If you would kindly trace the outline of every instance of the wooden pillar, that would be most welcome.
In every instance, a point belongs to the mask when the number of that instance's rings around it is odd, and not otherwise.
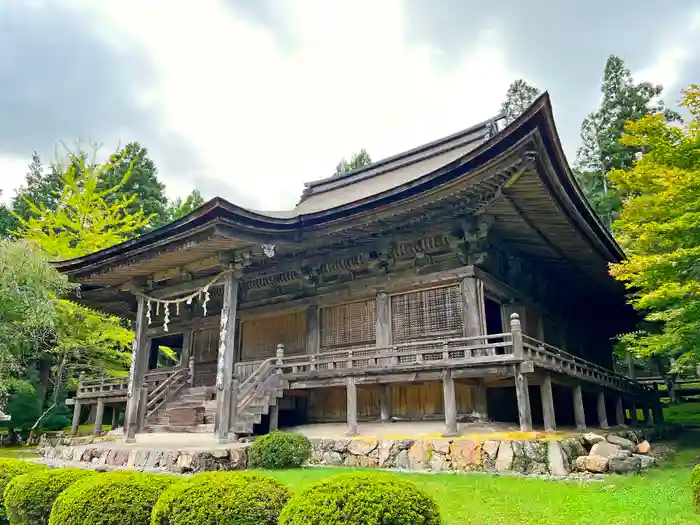
[[[485,323],[483,282],[475,276],[471,276],[463,279],[461,283],[462,301],[462,305],[464,317],[463,333],[465,337],[469,337],[483,335],[486,333]]]
[[[626,425],[624,410],[622,396],[617,396],[615,401],[616,405],[616,422],[618,426],[625,427]]]
[[[379,292],[376,297],[376,347],[385,347],[391,345],[392,341],[391,309],[390,298],[387,293]]]
[[[543,376],[540,390],[541,388],[541,395],[543,418],[544,427],[546,432],[551,432],[556,430],[556,421],[552,385],[551,376],[548,372]]]
[[[180,365],[183,369],[189,366],[190,355],[192,355],[193,333],[194,332],[190,329],[183,331],[183,344],[180,356]]]
[[[642,403],[641,405],[642,415],[642,419],[643,425],[647,426],[650,422],[649,413],[649,408],[646,403]]]
[[[599,391],[597,395],[597,413],[599,425],[600,429],[605,429],[609,428],[605,400],[605,396],[603,391]]]
[[[634,426],[638,424],[637,409],[636,401],[635,400],[631,400],[629,404],[630,416],[630,425]]]
[[[347,413],[347,436],[354,436],[358,434],[357,409],[357,390],[354,376],[348,376],[346,383]]]
[[[320,350],[320,337],[319,314],[319,309],[318,305],[310,305],[306,311],[307,337],[306,347],[307,345],[306,354],[318,354]]]
[[[632,353],[627,351],[628,377],[633,380],[637,379],[636,378],[636,370],[634,364],[634,357]]]
[[[96,436],[100,435],[102,431],[104,415],[105,406],[104,402],[104,398],[98,398],[97,407],[93,432]]]
[[[77,435],[79,430],[79,424],[81,412],[81,402],[76,398],[74,401],[73,415],[72,420],[71,431],[72,435]]]
[[[654,388],[655,392],[652,404],[653,409],[653,413],[654,425],[658,426],[663,425],[664,421],[663,411],[663,407],[661,403],[658,385],[654,383]]]
[[[111,422],[112,429],[114,429],[118,428],[119,420],[119,409],[117,405],[113,405],[112,410],[112,424]]]
[[[488,420],[488,413],[487,390],[486,385],[483,379],[475,379],[474,396],[474,415],[481,420]]]
[[[527,374],[523,373],[521,366],[524,363],[514,364],[514,373],[519,420],[521,431],[526,432],[532,431],[533,427]],[[522,329],[518,313],[513,313],[510,317],[510,327],[513,349],[513,357],[522,359],[524,356]]]
[[[234,357],[236,334],[236,322],[238,295],[238,281],[233,273],[227,273],[224,277],[224,283],[223,304],[220,316],[220,338],[218,351],[216,385],[217,390],[216,399],[216,410],[215,431],[217,440],[221,443],[227,443],[230,426],[231,405],[234,365]]]
[[[135,327],[135,334],[133,343],[128,385],[125,419],[125,439],[126,443],[134,442],[139,423],[139,410],[141,406],[141,391],[144,377],[147,370],[150,348],[148,344],[146,312],[146,299],[142,296],[137,296],[138,303]]]
[[[390,393],[391,386],[388,384],[384,385],[380,385],[379,399],[380,403],[380,416],[382,422],[389,421],[391,417],[391,397]]]
[[[572,389],[573,397],[573,404],[575,424],[577,429],[581,430],[586,428],[586,423],[584,406],[583,401],[583,395],[581,385],[577,385]]]
[[[451,369],[446,369],[443,373],[443,399],[446,429],[442,436],[449,437],[458,435],[457,418],[457,407],[455,387]]]
[[[277,403],[269,407],[269,432],[274,432],[278,430],[279,422],[279,407]]]

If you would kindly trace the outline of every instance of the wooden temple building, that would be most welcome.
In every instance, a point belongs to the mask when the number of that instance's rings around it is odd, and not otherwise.
[[[661,416],[655,391],[612,370],[612,337],[634,326],[635,319],[625,303],[623,287],[608,275],[608,263],[621,260],[623,252],[593,213],[573,178],[557,134],[549,98],[545,93],[518,119],[504,127],[497,117],[460,132],[345,174],[307,183],[298,206],[286,212],[257,212],[216,197],[180,220],[110,248],[55,265],[81,287],[80,300],[91,307],[134,320],[133,360],[128,378],[93,377],[82,380],[75,401],[75,428],[83,405],[97,404],[96,431],[100,430],[106,406],[125,407],[125,435],[131,441],[137,432],[214,432],[221,442],[283,426],[346,420],[349,434],[356,434],[363,420],[445,420],[445,435],[457,434],[458,422],[479,419],[519,422],[521,429],[636,424],[637,409],[642,407],[646,423]],[[162,347],[174,350],[178,362],[163,362]]]

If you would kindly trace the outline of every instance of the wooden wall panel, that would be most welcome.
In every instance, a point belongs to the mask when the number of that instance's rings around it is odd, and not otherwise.
[[[217,361],[218,354],[219,334],[218,326],[204,329],[193,331],[192,351],[195,358],[195,362],[206,362]]]
[[[241,353],[241,361],[266,359],[275,356],[277,344],[283,343],[285,355],[304,354],[306,350],[306,314],[304,310],[281,315],[246,320],[241,323],[241,337],[240,341]]]
[[[417,340],[425,337],[446,336],[460,337],[463,333],[464,315],[462,307],[461,289],[458,285],[454,285],[394,295],[391,298],[392,326],[393,342]]]
[[[332,351],[350,347],[374,346],[376,341],[376,300],[367,300],[329,307],[320,309],[320,341],[321,351]]]
[[[421,383],[399,383],[390,385],[391,407],[391,416],[416,420],[441,418],[444,413],[442,381],[432,381]],[[310,421],[318,422],[345,421],[347,405],[345,387],[309,389],[308,416]],[[380,416],[380,392],[383,386],[358,387],[358,418],[366,420],[378,420]],[[472,385],[455,381],[458,414],[470,414],[474,411]]]

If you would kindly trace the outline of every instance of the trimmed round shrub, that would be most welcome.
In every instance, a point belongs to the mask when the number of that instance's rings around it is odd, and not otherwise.
[[[12,458],[0,458],[0,496],[4,494],[6,487],[13,478],[30,472],[47,469],[46,466]],[[6,514],[4,505],[0,505],[0,525],[8,525],[8,520]]]
[[[321,482],[294,496],[284,509],[280,517],[279,525],[440,525],[441,520],[438,506],[433,499],[413,484],[393,475],[382,473],[353,473],[338,475]]]
[[[209,472],[193,476],[189,481],[172,485],[162,494],[152,512],[151,525],[207,525],[217,523],[235,525],[277,525],[280,512],[291,496],[289,489],[270,477],[253,473],[217,472]]]
[[[700,512],[700,464],[693,466],[691,474],[691,485],[692,497],[693,505],[696,511]]]
[[[149,525],[152,510],[161,494],[170,485],[179,479],[174,476],[149,474],[131,471],[117,471],[79,480],[62,492],[55,501],[49,520],[49,525]]]
[[[300,434],[287,432],[273,432],[254,440],[249,450],[249,465],[252,468],[275,469],[298,468],[311,456],[311,444],[307,437]]]
[[[78,480],[93,473],[92,471],[80,469],[56,469],[42,470],[21,475],[13,478],[7,486],[4,493],[4,503],[10,525],[44,525],[48,524],[51,511],[55,499],[67,488]]]

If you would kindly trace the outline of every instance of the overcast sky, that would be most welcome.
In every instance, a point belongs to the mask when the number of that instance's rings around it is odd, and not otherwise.
[[[365,146],[375,160],[454,132],[496,114],[507,85],[519,76],[550,92],[564,145],[573,163],[581,120],[596,107],[604,62],[610,53],[620,54],[638,79],[663,83],[670,103],[679,99],[679,88],[700,80],[700,3],[696,0],[674,0],[663,4],[650,0],[285,0],[0,0],[0,187],[6,200],[22,182],[33,148],[50,161],[57,141],[101,142],[107,151],[134,139],[149,149],[170,196],[184,195],[197,186],[207,198],[218,195],[252,208],[274,210],[294,206],[304,182],[330,175],[339,159]]]

